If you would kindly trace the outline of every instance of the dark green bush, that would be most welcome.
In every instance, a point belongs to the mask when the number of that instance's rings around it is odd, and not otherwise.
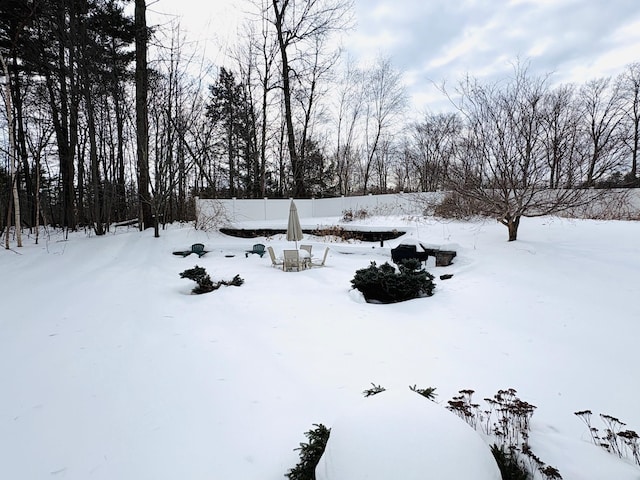
[[[362,392],[365,397],[369,397],[385,391],[387,390],[383,387],[379,385],[374,385],[376,384],[372,383],[372,388],[368,389],[367,389]]]
[[[192,293],[196,294],[200,294],[210,292],[214,290],[214,286],[212,281],[210,277],[207,273],[205,269],[196,265],[194,268],[186,270],[180,273],[180,278],[186,278],[195,281],[198,285],[192,289]]]
[[[435,387],[419,388],[416,385],[408,387],[411,388],[409,389],[417,393],[430,400],[435,401],[435,398],[437,394],[435,393],[436,389]]]
[[[230,281],[220,281],[214,284],[205,269],[196,265],[193,269],[186,270],[180,273],[180,278],[186,278],[196,282],[197,286],[192,289],[192,293],[199,294],[207,293],[215,290],[219,288],[223,285],[232,286],[240,286],[245,282],[238,274]]]
[[[364,297],[368,302],[393,303],[426,296],[431,296],[435,287],[433,280],[434,276],[422,268],[422,264],[417,259],[407,259],[398,265],[398,270],[387,262],[378,267],[374,261],[368,268],[357,270],[354,277],[351,281],[352,287],[363,293]]]
[[[314,424],[315,428],[305,433],[305,436],[309,439],[309,443],[301,443],[298,449],[300,452],[300,460],[298,464],[285,475],[290,480],[316,480],[315,469],[325,449],[331,431],[322,424]]]

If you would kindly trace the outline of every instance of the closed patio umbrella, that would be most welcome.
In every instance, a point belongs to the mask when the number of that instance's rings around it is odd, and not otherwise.
[[[297,248],[297,241],[302,240],[303,238],[303,234],[298,215],[297,208],[293,200],[292,199],[290,206],[289,216],[286,237],[288,241],[296,241],[296,250]]]

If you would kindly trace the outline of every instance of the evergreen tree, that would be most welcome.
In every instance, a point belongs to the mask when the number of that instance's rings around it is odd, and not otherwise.
[[[248,100],[244,86],[236,81],[234,74],[223,67],[220,71],[217,81],[210,88],[210,99],[207,109],[207,116],[219,131],[221,140],[217,145],[220,156],[226,160],[229,196],[246,195],[250,196],[260,192],[258,153],[255,141],[255,131],[253,107]]]

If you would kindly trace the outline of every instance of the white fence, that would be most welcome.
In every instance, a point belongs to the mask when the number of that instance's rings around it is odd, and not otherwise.
[[[441,192],[407,193],[314,199],[295,199],[296,206],[301,219],[307,219],[333,217],[341,217],[349,210],[355,214],[360,210],[366,211],[368,215],[384,216],[389,215],[421,215],[441,201],[445,194]],[[204,199],[196,198],[196,218],[200,228],[228,226],[246,222],[266,222],[281,221],[286,225],[291,199]],[[607,196],[594,203],[573,210],[564,216],[572,216],[577,218],[636,219],[640,216],[640,189],[625,189],[621,190],[609,190]]]
[[[360,210],[365,210],[368,215],[422,215],[426,204],[430,201],[435,204],[442,198],[443,194],[439,193],[401,193],[399,194],[375,195],[315,199],[296,199],[295,202],[300,219],[332,217],[342,217],[346,211],[351,211],[355,214]],[[281,220],[286,223],[288,217],[291,199],[204,199],[196,198],[196,216],[199,224],[216,217],[231,225],[240,222],[252,222]]]

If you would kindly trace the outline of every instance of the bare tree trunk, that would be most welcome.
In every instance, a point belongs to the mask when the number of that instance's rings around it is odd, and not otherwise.
[[[273,8],[275,16],[275,20],[274,25],[276,29],[281,58],[282,80],[282,87],[285,112],[284,110],[287,136],[287,143],[293,176],[293,190],[292,195],[299,198],[305,196],[305,190],[302,166],[297,152],[291,100],[290,68],[288,56],[288,45],[286,37],[287,33],[284,30],[284,17],[288,3],[286,0],[280,7],[278,0],[273,0]]]
[[[36,160],[35,171],[36,178],[35,201],[35,244],[37,245],[39,241],[40,214],[41,205],[40,188],[40,160],[39,156]]]
[[[135,22],[136,32],[135,36],[136,66],[135,72],[136,94],[136,125],[137,147],[138,182],[139,222],[141,230],[151,227],[153,223],[151,208],[151,200],[149,190],[148,128],[148,108],[147,104],[148,86],[147,57],[147,44],[146,5],[145,0],[135,0]]]
[[[13,91],[14,95],[13,107],[14,105],[16,113],[15,121],[17,133],[17,139],[14,138],[15,145],[14,153],[17,164],[23,163],[23,174],[25,182],[25,190],[27,202],[27,221],[29,226],[33,225],[34,221],[33,217],[34,213],[32,200],[33,196],[33,189],[28,160],[24,122],[23,103],[20,76],[18,67],[19,63],[16,49],[13,49],[13,54],[12,61],[14,69],[13,76],[14,87]]]
[[[83,17],[84,9],[87,5],[85,4],[79,18],[80,42],[79,54],[81,62],[80,70],[82,94],[84,98],[86,111],[85,112],[88,130],[89,142],[89,150],[91,181],[91,188],[90,207],[93,227],[96,235],[104,235],[105,232],[102,205],[102,188],[98,162],[98,158],[96,137],[95,110],[91,88],[90,74],[88,65],[90,60],[87,53],[87,47],[88,39],[85,21]]]
[[[521,217],[517,215],[515,216],[508,215],[498,221],[508,227],[508,241],[513,241],[517,240],[517,236],[520,219]]]
[[[5,78],[4,97],[7,119],[9,143],[9,157],[10,171],[14,209],[14,217],[17,246],[22,248],[21,224],[20,205],[17,184],[16,163],[16,147],[14,133],[14,125],[10,80],[8,68],[3,56],[0,55],[0,62],[2,66]],[[7,228],[5,242],[5,248],[9,249],[9,235],[11,222],[9,217],[7,220]]]
[[[10,243],[9,239],[11,226],[11,216],[13,200],[11,196],[9,199],[7,211],[6,225],[5,240],[5,249],[10,249]]]

